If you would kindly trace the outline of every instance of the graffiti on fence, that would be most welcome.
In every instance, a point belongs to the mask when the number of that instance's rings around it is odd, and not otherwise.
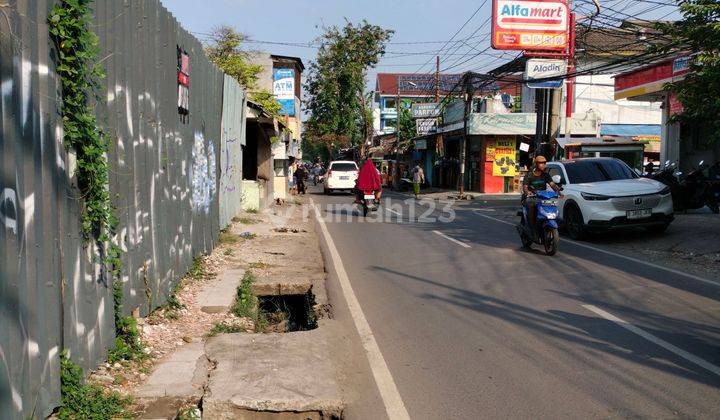
[[[216,191],[216,160],[215,156],[214,145],[212,141],[206,142],[202,132],[196,132],[194,138],[194,143],[192,151],[192,163],[191,176],[192,198],[193,206],[197,209],[207,213]]]

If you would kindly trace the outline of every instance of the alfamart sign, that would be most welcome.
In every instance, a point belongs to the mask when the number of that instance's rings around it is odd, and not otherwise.
[[[496,49],[511,50],[546,51],[564,51],[567,47],[568,39],[569,9],[565,1],[519,0],[493,0],[493,7],[492,47]]]

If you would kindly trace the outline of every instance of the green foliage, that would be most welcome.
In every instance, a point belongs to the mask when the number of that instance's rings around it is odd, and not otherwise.
[[[267,315],[259,309],[258,300],[256,296],[252,294],[252,286],[255,281],[255,276],[249,269],[244,275],[240,285],[237,289],[236,298],[231,310],[236,316],[249,318],[253,320],[256,332],[262,332],[267,328],[268,324]]]
[[[408,102],[407,107],[403,103],[399,108],[399,122],[400,142],[401,148],[412,148],[413,144],[411,140],[417,136],[417,131],[415,122],[412,117],[412,113]]]
[[[265,89],[258,89],[250,92],[250,99],[255,102],[262,106],[265,111],[272,116],[277,118],[281,118],[280,112],[282,108],[280,104],[277,100],[273,93]]]
[[[197,280],[200,279],[205,278],[208,274],[206,270],[202,256],[198,256],[193,259],[193,262],[188,270],[187,277]]]
[[[320,46],[316,60],[310,63],[305,89],[307,94],[307,107],[310,112],[310,116],[307,122],[306,141],[323,145],[330,155],[340,148],[352,145],[363,145],[373,136],[369,97],[365,94],[367,70],[376,66],[380,57],[384,55],[386,43],[394,32],[364,21],[357,25],[347,22],[344,27],[333,26],[326,29],[324,34],[316,40]]]
[[[115,345],[108,353],[108,362],[113,363],[122,360],[140,360],[149,356],[144,352],[144,348],[137,326],[137,322],[133,316],[123,316],[123,293],[122,282],[115,280],[113,284],[114,317],[116,334]]]
[[[213,337],[219,334],[228,333],[237,333],[246,332],[245,328],[238,324],[216,323],[212,328],[207,335],[209,337]]]
[[[93,110],[92,97],[96,100],[100,99],[97,95],[93,95],[104,75],[102,67],[97,65],[99,49],[97,36],[89,29],[92,19],[91,0],[61,0],[53,7],[48,19],[50,36],[55,45],[57,54],[57,71],[61,83],[62,99],[61,111],[64,133],[64,140],[66,147],[74,149],[77,155],[77,181],[84,200],[81,219],[82,232],[85,240],[95,239],[104,262],[114,275],[118,276],[121,264],[119,247],[111,243],[106,252],[104,245],[110,243],[118,222],[111,204],[108,186],[107,137],[98,126]]]
[[[125,398],[116,392],[107,394],[100,386],[85,384],[82,368],[70,360],[66,349],[60,354],[61,366],[61,404],[58,415],[59,419],[106,419],[116,417],[128,417],[125,408],[130,402],[130,398]]]
[[[205,47],[205,51],[209,59],[225,73],[237,80],[240,84],[250,91],[250,98],[264,108],[271,116],[280,118],[281,106],[271,91],[259,88],[257,84],[260,74],[263,70],[262,65],[252,63],[250,59],[250,53],[242,49],[242,44],[247,40],[247,36],[228,26],[220,26],[212,31],[211,40]]]
[[[681,81],[669,85],[667,89],[676,93],[678,98],[684,107],[684,112],[674,117],[672,122],[682,122],[693,124],[700,122],[709,128],[710,140],[716,141],[720,140],[720,76],[720,3],[716,0],[688,0],[680,3],[680,10],[683,16],[682,20],[672,23],[659,24],[659,28],[675,41],[665,50],[677,49],[688,50],[696,53],[691,68],[691,72]]]

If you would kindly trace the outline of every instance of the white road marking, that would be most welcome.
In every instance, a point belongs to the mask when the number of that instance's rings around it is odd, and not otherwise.
[[[471,248],[471,246],[463,242],[453,238],[439,231],[435,230],[432,231],[432,232],[444,238],[461,246],[465,248]]]
[[[386,409],[387,414],[390,419],[410,419],[409,415],[385,360],[374,337],[374,335],[355,294],[346,271],[333,240],[329,233],[326,225],[312,199],[311,204],[325,240],[327,244],[331,259],[339,280],[344,297],[347,303],[356,328],[359,334],[369,362],[378,389]]]
[[[562,240],[565,242],[571,243],[577,246],[592,250],[601,253],[619,258],[668,272],[714,286],[720,287],[720,282],[713,281],[708,279],[678,270],[628,256],[609,251],[569,239],[563,238]],[[476,215],[511,226],[515,226],[515,224],[477,212]]]
[[[585,308],[608,320],[613,322],[622,327],[667,350],[698,366],[699,366],[720,377],[720,367],[712,364],[703,359],[677,347],[659,338],[632,324],[605,311],[592,305],[581,305]]]
[[[385,210],[398,216],[402,217],[402,214],[397,211],[391,209],[386,207]]]

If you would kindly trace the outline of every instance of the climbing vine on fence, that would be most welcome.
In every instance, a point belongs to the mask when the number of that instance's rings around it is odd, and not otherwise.
[[[120,248],[112,242],[118,222],[110,199],[107,155],[109,144],[106,134],[99,128],[91,100],[102,100],[95,93],[105,75],[103,69],[98,63],[98,37],[91,31],[92,13],[90,6],[93,0],[60,0],[53,8],[48,19],[50,36],[56,47],[57,72],[60,77],[62,96],[61,110],[64,132],[64,140],[66,147],[75,151],[77,156],[77,181],[83,200],[81,221],[83,236],[86,242],[94,240],[104,272],[109,271],[115,278],[113,289],[116,337],[115,349],[111,350],[110,357],[116,359],[133,359],[138,357],[142,349],[134,319],[122,316],[122,286],[119,280],[121,267]]]
[[[119,248],[111,243],[111,237],[114,233],[117,223],[108,188],[108,163],[107,158],[108,142],[104,132],[99,128],[91,103],[91,98],[104,74],[102,67],[97,65],[99,49],[97,36],[88,28],[92,19],[91,0],[60,0],[51,11],[49,19],[50,35],[56,46],[57,72],[60,77],[62,93],[62,103],[61,110],[64,132],[64,140],[66,147],[74,149],[77,155],[77,182],[83,198],[82,217],[82,231],[86,241],[95,240],[102,258],[102,262],[117,275],[120,269]],[[109,248],[105,251],[106,244],[110,244]]]

